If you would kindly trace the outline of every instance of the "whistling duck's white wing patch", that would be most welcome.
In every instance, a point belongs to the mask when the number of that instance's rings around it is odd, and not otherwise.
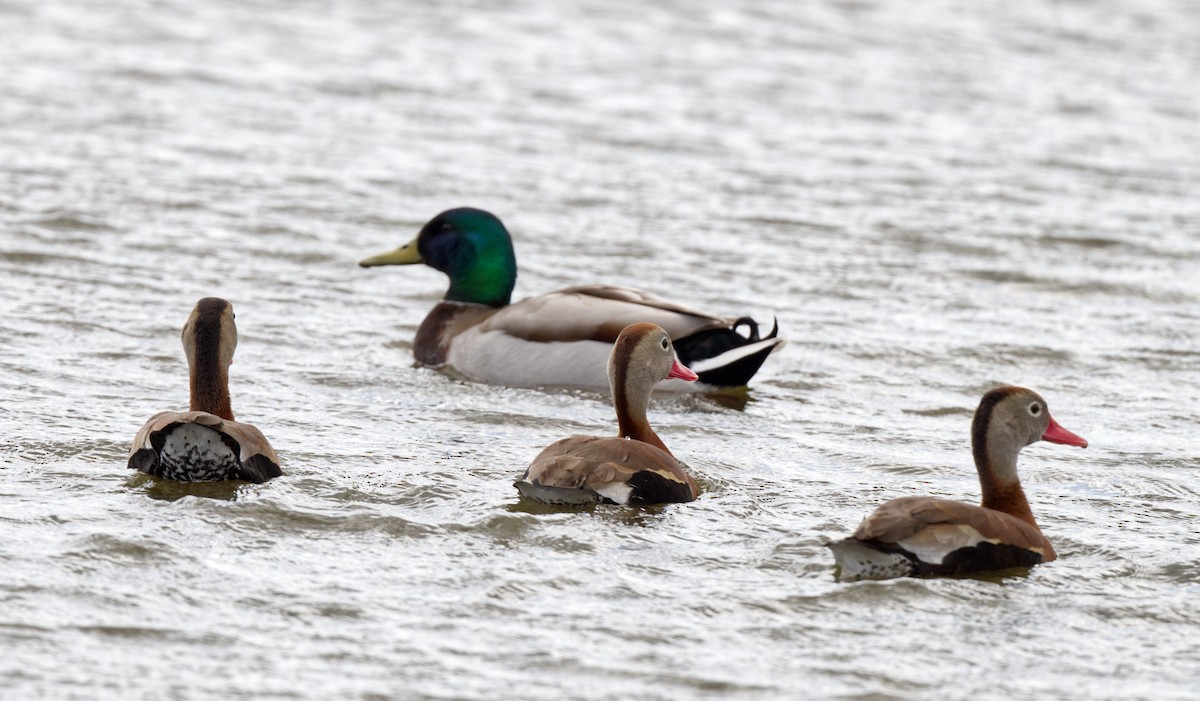
[[[626,504],[632,492],[632,488],[627,482],[613,482],[595,488],[596,493],[609,499],[618,504]]]
[[[963,524],[947,524],[930,525],[919,530],[911,536],[896,542],[899,546],[912,553],[924,562],[940,565],[946,556],[959,549],[973,547],[985,541],[996,543],[1000,541],[985,538],[974,527]]]

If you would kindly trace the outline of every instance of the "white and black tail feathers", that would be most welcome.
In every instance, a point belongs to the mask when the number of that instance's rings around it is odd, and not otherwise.
[[[673,341],[674,348],[681,362],[699,375],[699,381],[716,387],[739,387],[747,385],[771,352],[785,341],[778,337],[778,320],[773,320],[772,330],[764,337],[760,336],[758,324],[749,317],[740,317],[728,328],[707,329]],[[739,333],[738,329],[744,325],[747,329],[746,335]]]

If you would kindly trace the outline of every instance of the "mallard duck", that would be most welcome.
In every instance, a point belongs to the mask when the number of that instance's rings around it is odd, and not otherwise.
[[[618,435],[609,437],[571,436],[549,445],[536,457],[515,485],[523,496],[546,503],[574,505],[599,501],[636,505],[692,501],[699,495],[695,482],[650,426],[646,414],[652,390],[659,381],[669,377],[688,382],[697,380],[697,375],[676,360],[667,331],[652,323],[637,323],[624,328],[614,343],[607,366],[612,398],[618,421]]]
[[[461,208],[444,211],[426,224],[413,241],[393,251],[361,260],[361,267],[423,263],[449,275],[451,285],[444,298],[426,317],[415,335],[414,354],[418,363],[435,367],[448,366],[470,378],[490,383],[517,386],[604,387],[603,362],[619,332],[633,322],[652,322],[667,330],[682,363],[697,373],[703,389],[745,386],[767,357],[780,343],[776,326],[763,338],[754,319],[717,316],[634,289],[607,285],[579,285],[510,304],[517,271],[510,233],[496,216],[479,209]],[[668,383],[661,389],[685,390],[688,383]]]
[[[130,451],[128,467],[157,477],[183,482],[205,482],[239,479],[260,484],[281,475],[278,456],[262,433],[253,425],[235,421],[231,408],[227,373],[238,341],[232,304],[221,298],[204,298],[197,303],[183,329],[182,340],[189,366],[190,384],[190,410],[185,412],[165,411],[154,415],[137,433]]]
[[[1056,551],[1037,525],[1017,475],[1016,464],[1020,449],[1039,440],[1087,448],[1087,441],[1059,425],[1051,416],[1045,400],[1035,392],[1021,387],[1002,387],[986,392],[974,415],[971,435],[972,449],[983,495],[981,506],[930,497],[906,497],[888,501],[866,518],[851,537],[830,544],[844,582],[860,579],[882,579],[913,575],[947,575],[1026,567],[1056,559]]]

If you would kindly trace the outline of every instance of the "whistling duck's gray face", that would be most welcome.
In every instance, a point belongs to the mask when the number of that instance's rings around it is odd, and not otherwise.
[[[1052,418],[1045,400],[1038,393],[1020,387],[1001,400],[993,410],[992,423],[997,425],[998,433],[1005,433],[1016,443],[1017,447],[1024,447],[1040,440],[1082,447],[1088,446],[1086,440],[1066,430]]]
[[[219,367],[228,367],[232,362],[237,343],[237,334],[232,305],[225,300],[217,298],[204,298],[197,303],[182,331],[182,340],[189,364],[195,365],[199,357],[215,356]]]
[[[1012,395],[1001,402],[993,416],[993,421],[999,418],[1008,423],[1013,436],[1017,438],[1021,446],[1027,446],[1039,440],[1049,426],[1050,416],[1044,400],[1034,392],[1026,390]]]
[[[678,362],[669,336],[665,330],[651,323],[638,323],[626,327],[617,338],[609,360],[609,375],[611,383],[620,383],[626,386],[642,386],[649,388],[658,382],[669,377],[692,381],[697,379],[696,374]]]
[[[674,351],[668,335],[663,329],[657,327],[646,333],[638,342],[634,350],[635,357],[643,360],[651,371],[652,376],[660,379],[666,378],[674,362]]]

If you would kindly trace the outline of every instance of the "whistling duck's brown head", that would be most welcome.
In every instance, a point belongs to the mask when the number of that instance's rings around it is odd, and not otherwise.
[[[237,333],[232,306],[229,302],[221,298],[209,297],[200,300],[194,308],[182,331],[182,340],[189,366],[196,369],[204,365],[204,370],[209,372],[219,369],[227,369],[232,362],[237,343]]]
[[[615,342],[608,362],[608,376],[615,396],[619,389],[645,388],[647,393],[660,381],[669,377],[693,382],[699,377],[676,359],[669,335],[663,328],[651,323],[635,323],[622,330]]]

